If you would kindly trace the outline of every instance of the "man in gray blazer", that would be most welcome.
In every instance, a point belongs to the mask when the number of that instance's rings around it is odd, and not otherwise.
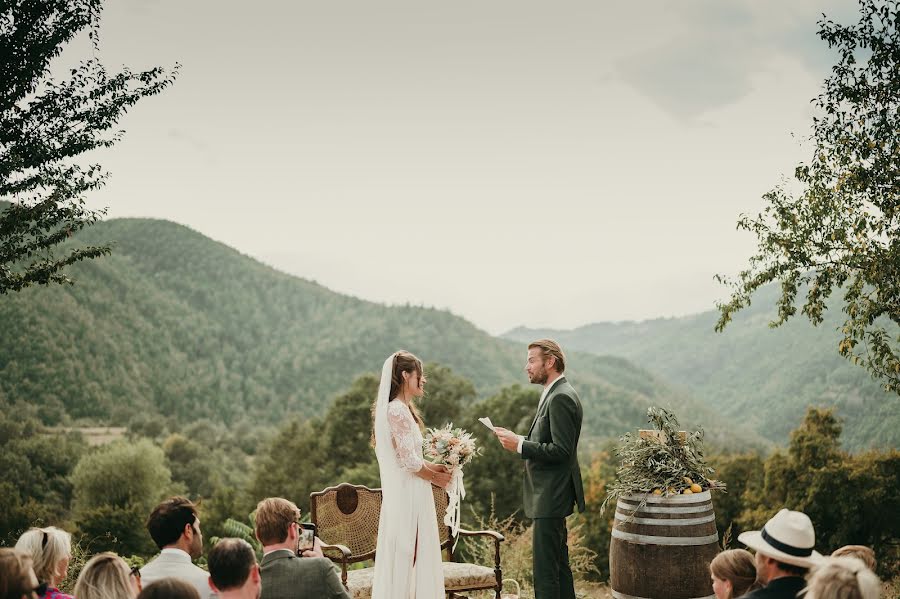
[[[537,408],[536,416],[526,437],[498,427],[494,430],[506,450],[519,453],[525,461],[525,472],[523,482],[524,510],[525,516],[533,519],[533,572],[535,599],[575,599],[574,582],[569,563],[565,517],[572,514],[576,504],[583,513],[585,507],[582,480],[577,454],[583,415],[579,397],[564,375],[565,357],[558,344],[547,338],[529,344],[525,370],[531,383],[543,385],[544,389]]]
[[[282,498],[267,498],[257,505],[255,525],[255,535],[263,546],[264,555],[260,563],[260,571],[262,582],[262,592],[259,599],[350,599],[331,561],[323,556],[320,540],[316,537],[313,549],[303,551],[299,557],[297,553],[300,536],[300,510],[294,503]]]
[[[149,517],[146,525],[151,537],[160,549],[162,553],[141,569],[141,581],[144,586],[163,578],[173,577],[185,580],[194,586],[202,599],[212,599],[216,597],[208,585],[209,573],[192,563],[192,559],[198,558],[202,553],[202,535],[196,506],[188,499],[176,496],[162,502],[153,511]]]

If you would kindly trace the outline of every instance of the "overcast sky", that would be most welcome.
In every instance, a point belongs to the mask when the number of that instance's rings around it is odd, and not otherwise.
[[[592,322],[680,315],[711,309],[724,292],[712,276],[741,270],[756,244],[750,235],[734,230],[739,214],[759,212],[763,195],[809,153],[800,141],[809,134],[811,104],[834,57],[815,34],[820,13],[855,22],[856,4],[850,0],[740,0],[611,2],[455,1],[451,2],[120,0],[109,2],[103,16],[101,56],[111,68],[125,63],[135,69],[183,63],[176,85],[138,104],[120,124],[128,132],[123,142],[99,157],[113,178],[91,202],[109,208],[110,217],[155,217],[179,222],[285,271],[317,281],[334,290],[377,302],[418,304],[446,308],[494,334],[518,325],[572,327]],[[77,57],[77,43],[57,67]]]

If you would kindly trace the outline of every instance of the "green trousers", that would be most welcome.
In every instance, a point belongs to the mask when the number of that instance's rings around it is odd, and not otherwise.
[[[533,576],[535,599],[575,599],[574,582],[570,567],[567,543],[567,531],[565,518],[538,518],[533,521]]]

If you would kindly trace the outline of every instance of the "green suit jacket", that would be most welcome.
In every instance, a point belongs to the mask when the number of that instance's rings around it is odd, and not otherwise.
[[[350,596],[344,588],[336,571],[330,560],[326,558],[300,557],[288,550],[276,550],[265,555],[260,563],[260,569],[262,586],[260,599],[350,599]]]
[[[525,460],[524,487],[524,512],[528,518],[563,518],[573,513],[576,503],[582,513],[585,509],[582,479],[577,454],[577,450],[583,416],[581,403],[576,392],[563,376],[553,382],[547,396],[541,404],[527,436],[523,442],[521,456]]]

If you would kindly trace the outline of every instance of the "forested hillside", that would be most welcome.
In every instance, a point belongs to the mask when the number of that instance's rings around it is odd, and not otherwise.
[[[900,397],[886,392],[860,368],[854,366],[838,355],[836,346],[841,338],[837,330],[843,320],[840,310],[831,310],[822,325],[814,327],[802,316],[772,330],[767,324],[775,318],[775,289],[767,288],[759,293],[752,306],[738,314],[723,333],[714,333],[717,311],[684,317],[632,322],[590,324],[573,330],[516,329],[503,336],[519,341],[545,335],[552,336],[570,348],[607,356],[620,356],[643,366],[666,382],[682,389],[736,421],[746,422],[761,434],[780,444],[785,444],[788,433],[809,405],[837,407],[837,417],[844,419],[844,444],[851,449],[900,446]]]
[[[383,358],[398,348],[409,349],[428,361],[446,365],[473,382],[481,398],[509,384],[525,383],[523,344],[494,338],[449,312],[414,306],[389,307],[337,294],[313,282],[283,274],[183,226],[166,221],[127,219],[103,222],[75,238],[73,244],[115,239],[114,255],[78,265],[72,272],[76,285],[33,288],[0,300],[0,401],[32,411],[46,424],[73,422],[127,424],[154,414],[181,419],[205,418],[228,424],[246,421],[274,423],[289,415],[312,416],[322,414],[332,398],[362,373],[379,371]],[[623,359],[573,354],[570,371],[586,405],[586,433],[598,437],[617,436],[642,424],[648,404],[677,405],[689,420],[720,431],[714,411],[696,407],[685,393],[675,393],[645,371]]]

